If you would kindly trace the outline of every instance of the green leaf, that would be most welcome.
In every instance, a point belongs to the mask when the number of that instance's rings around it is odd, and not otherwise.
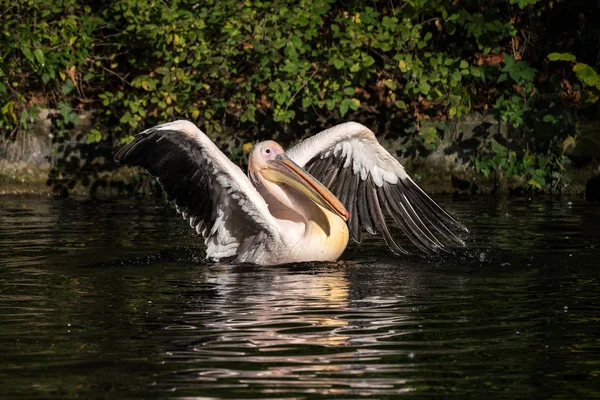
[[[287,40],[285,39],[279,39],[272,42],[273,47],[277,48],[275,49],[280,49],[284,47],[287,43]]]
[[[69,79],[70,80],[66,80],[61,86],[61,90],[64,95],[69,95],[74,89],[75,88],[73,82]]]
[[[98,143],[102,140],[102,136],[100,131],[99,130],[94,128],[95,129],[91,129],[87,136],[86,140],[86,144]]]
[[[404,101],[400,100],[399,100],[395,102],[395,106],[399,108],[400,109],[405,109],[406,107],[406,105]]]
[[[363,61],[363,65],[364,67],[368,67],[374,64],[375,62],[375,61],[372,56],[366,56]]]
[[[288,97],[287,93],[285,92],[281,92],[283,93],[278,93],[274,95],[274,98],[277,103],[280,104],[280,105],[285,103]]]
[[[340,116],[343,117],[348,111],[349,107],[349,103],[346,98],[344,101],[342,101],[339,107]]]
[[[44,54],[41,49],[35,49],[34,52],[35,57],[38,62],[41,66],[44,66],[45,62],[45,59]]]
[[[553,52],[548,55],[548,59],[551,61],[567,61],[574,62],[576,61],[576,57],[572,54],[568,53],[559,53]]]
[[[284,67],[283,66],[282,71],[286,72],[290,74],[296,74],[298,70],[298,66],[299,66],[297,63],[286,60]]]
[[[344,61],[343,61],[338,58],[333,58],[332,61],[333,64],[336,69],[341,69],[344,65]]]
[[[31,63],[34,63],[34,57],[32,51],[31,53],[31,48],[25,46],[21,49],[23,53],[26,57]]]
[[[439,140],[438,133],[437,135],[437,130],[433,127],[428,127],[419,131],[419,135],[423,138],[425,143],[430,145],[433,144],[437,143]]]
[[[595,71],[595,70],[588,65],[583,63],[577,63],[573,68],[573,70],[576,74],[579,80],[581,80],[585,85],[594,87],[598,87],[600,90],[600,79],[599,75]]]

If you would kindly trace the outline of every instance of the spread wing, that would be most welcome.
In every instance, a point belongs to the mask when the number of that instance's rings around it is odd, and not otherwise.
[[[334,193],[346,207],[350,215],[348,224],[352,238],[357,242],[361,242],[363,229],[372,234],[381,233],[391,250],[396,253],[407,253],[390,234],[386,221],[386,215],[392,217],[413,244],[425,252],[437,252],[452,247],[465,245],[457,234],[468,231],[421,189],[396,159],[379,144],[373,132],[361,124],[350,122],[335,126],[305,140],[287,151],[288,156],[318,179]]]
[[[274,219],[268,210],[267,204],[240,168],[231,162],[205,134],[189,121],[181,120],[157,126],[137,134],[133,140],[118,151],[114,158],[117,163],[143,167],[156,177],[167,194],[168,201],[174,200],[178,210],[196,231],[204,237],[207,248],[207,256],[216,260],[245,253],[243,261],[252,262],[254,255],[258,255],[271,242],[278,237],[279,232]]]

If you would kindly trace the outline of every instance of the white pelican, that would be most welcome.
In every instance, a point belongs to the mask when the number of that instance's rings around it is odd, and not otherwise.
[[[249,155],[248,177],[218,149],[214,143],[190,121],[181,120],[156,126],[137,134],[133,140],[118,151],[115,157],[116,163],[142,167],[158,178],[169,200],[174,200],[178,211],[204,239],[208,258],[216,261],[230,257],[232,262],[272,265],[304,261],[336,261],[346,248],[349,236],[361,243],[363,229],[372,234],[380,232],[393,253],[408,254],[393,238],[386,225],[385,214],[393,218],[414,245],[426,252],[436,252],[465,244],[456,234],[466,229],[435,202],[414,182],[403,166],[379,144],[373,132],[359,123],[351,122],[338,125],[309,138],[286,151],[274,141],[265,141],[254,146]]]

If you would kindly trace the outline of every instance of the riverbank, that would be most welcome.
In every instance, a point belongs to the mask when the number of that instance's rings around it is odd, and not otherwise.
[[[12,139],[3,139],[0,143],[0,194],[21,194],[97,196],[116,196],[122,187],[143,174],[140,170],[131,168],[107,167],[113,163],[110,150],[103,156],[96,157],[91,163],[78,155],[85,145],[85,131],[90,129],[85,115],[81,118],[68,139],[54,140],[51,133],[50,112],[40,113],[40,119],[33,124],[31,130]],[[508,148],[520,145],[506,125],[497,121],[490,115],[474,113],[458,121],[450,133],[444,134],[434,146],[425,146],[419,136],[398,134],[393,128],[386,128],[382,133],[372,127],[382,145],[402,163],[424,189],[433,194],[467,193],[471,194],[522,193],[527,180],[527,176],[514,176],[507,178],[503,171],[492,171],[486,176],[475,168],[474,158],[481,158],[491,147],[491,140],[502,143]],[[580,123],[578,139],[565,150],[564,171],[556,185],[556,193],[584,196],[587,182],[600,174],[600,124],[594,121]],[[71,172],[84,162],[97,167],[87,171],[80,179],[63,183],[59,168],[52,168],[58,164],[68,164]],[[238,142],[246,140],[238,135],[225,132],[213,138],[218,145],[225,150],[240,147],[227,142],[233,138]],[[425,124],[421,129],[429,129]],[[238,160],[244,159],[237,154]]]

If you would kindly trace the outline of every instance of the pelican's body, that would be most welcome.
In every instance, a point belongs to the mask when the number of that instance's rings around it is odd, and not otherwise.
[[[371,233],[381,232],[390,248],[394,253],[407,253],[394,240],[386,225],[383,210],[396,221],[407,236],[416,246],[426,251],[437,251],[449,245],[464,245],[453,231],[466,230],[417,186],[397,160],[381,147],[370,129],[356,123],[342,124],[317,134],[285,152],[279,144],[269,140],[258,144],[250,152],[248,175],[224,156],[209,138],[189,121],[176,121],[152,128],[140,133],[116,154],[115,160],[119,163],[141,166],[156,176],[171,200],[175,201],[177,209],[204,238],[209,259],[233,258],[233,262],[271,265],[305,261],[334,261],[340,257],[347,245],[349,236],[360,243],[363,228]]]

